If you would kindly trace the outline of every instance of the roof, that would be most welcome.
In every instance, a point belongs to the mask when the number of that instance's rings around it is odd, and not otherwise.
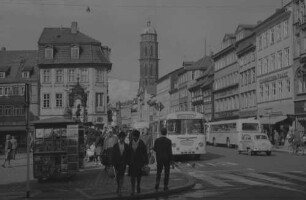
[[[76,33],[72,33],[70,28],[65,28],[59,27],[55,28],[51,28],[47,27],[49,28],[44,28],[38,42],[39,45],[50,44],[94,44],[101,45],[101,43],[97,40],[92,38],[81,32],[77,31]]]
[[[187,70],[196,70],[200,69],[205,70],[214,63],[213,62],[213,61],[211,57],[209,56],[205,56],[203,57],[197,61],[193,63],[193,65],[189,67],[184,68]]]
[[[175,69],[175,70],[170,72],[158,79],[156,83],[159,83],[167,79],[167,78],[171,78],[171,76],[177,74],[178,73],[183,69],[185,68],[183,67],[179,67],[181,68]]]
[[[72,33],[72,28],[44,28],[38,42],[39,46],[38,59],[39,57],[39,64],[74,64],[78,63],[83,64],[106,64],[110,70],[111,64],[109,59],[110,49],[106,46],[101,46],[101,43],[97,40],[90,37],[84,34],[79,31]],[[45,59],[45,55],[44,48],[48,46],[53,47],[53,59]],[[79,58],[75,59],[71,58],[71,47],[75,45],[79,47]]]
[[[251,24],[239,24],[237,27],[235,33],[236,31],[236,33],[242,29],[247,30],[251,30],[257,25]]]
[[[5,71],[9,70],[7,76],[4,78],[0,78],[0,83],[8,83],[17,82],[30,81],[34,81],[38,80],[39,74],[37,66],[37,51],[35,50],[28,50],[10,51],[4,50],[6,51],[0,51],[0,71]],[[31,74],[30,78],[25,79],[21,78],[21,74],[24,69],[28,69],[30,68],[34,69]]]
[[[149,19],[147,22],[147,26],[142,33],[143,34],[157,34],[157,33],[154,27],[151,26],[151,22]]]

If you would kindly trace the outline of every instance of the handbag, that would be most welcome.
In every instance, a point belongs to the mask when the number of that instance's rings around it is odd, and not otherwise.
[[[151,154],[149,158],[149,164],[151,164],[151,165],[155,163],[155,158],[153,154]]]
[[[113,166],[109,167],[107,167],[107,170],[106,170],[109,177],[111,178],[115,178],[116,176],[115,170]]]
[[[147,165],[145,165],[142,169],[142,175],[144,176],[148,176],[150,173],[150,167]]]

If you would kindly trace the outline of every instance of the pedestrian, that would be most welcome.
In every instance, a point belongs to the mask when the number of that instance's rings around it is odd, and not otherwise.
[[[129,148],[128,144],[125,143],[125,139],[126,135],[125,132],[121,131],[118,135],[119,139],[119,142],[114,145],[113,150],[113,163],[115,170],[116,175],[117,189],[116,191],[119,196],[121,196],[121,192],[124,180],[124,176],[126,169],[126,165],[128,164],[130,151]]]
[[[277,148],[279,147],[279,137],[280,137],[278,132],[275,128],[274,130],[274,136],[273,134],[274,139],[274,143],[276,149]]]
[[[148,128],[144,128],[144,131],[142,135],[141,134],[141,139],[144,143],[145,144],[147,149],[148,157],[148,159],[151,155],[150,151],[151,151],[153,144],[153,140],[152,135],[149,131]]]
[[[172,153],[172,144],[171,140],[166,137],[167,133],[167,129],[162,127],[161,132],[161,137],[160,137],[155,140],[153,149],[156,153],[157,169],[156,179],[155,190],[158,190],[160,182],[161,177],[161,173],[164,167],[164,191],[168,190],[169,177],[170,173],[170,165],[172,161],[173,156]]]
[[[135,182],[137,179],[137,191],[138,195],[141,191],[140,184],[141,184],[142,170],[144,166],[148,164],[148,159],[146,146],[142,140],[140,140],[140,132],[137,130],[133,130],[132,135],[132,140],[129,145],[130,150],[129,169],[129,173],[131,177],[131,184],[132,190],[131,195],[133,196],[135,192]]]
[[[97,137],[95,142],[95,146],[96,162],[95,164],[98,165],[102,165],[101,162],[101,158],[103,145],[104,139],[102,133],[102,131]]]
[[[8,167],[10,167],[10,161],[12,157],[12,145],[11,140],[10,142],[11,137],[10,135],[6,135],[5,148],[5,159],[3,165],[2,163],[2,167],[6,168],[4,167],[6,167],[6,162],[8,162]]]
[[[15,140],[15,136],[12,136],[11,142],[12,144],[12,159],[15,160],[15,156],[16,158],[18,144],[16,138]]]
[[[106,169],[112,165],[112,156],[113,146],[118,142],[118,138],[113,134],[113,131],[111,127],[110,127],[107,132],[106,138],[104,140],[103,150],[106,156],[107,157],[103,158],[107,160],[102,162],[105,164],[105,169]]]

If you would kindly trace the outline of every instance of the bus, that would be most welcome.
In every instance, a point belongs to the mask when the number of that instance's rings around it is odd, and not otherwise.
[[[172,149],[173,155],[192,155],[194,158],[199,159],[201,155],[206,153],[206,143],[205,139],[204,130],[203,115],[199,113],[191,111],[182,111],[180,112],[176,112],[168,114],[165,119],[161,121],[160,127],[165,127],[167,130],[167,136],[172,142]],[[154,133],[156,134],[154,138],[159,137],[160,131]],[[157,124],[155,123],[153,126]]]
[[[221,121],[209,122],[205,123],[205,127],[206,139],[207,143],[216,146],[219,144],[224,144],[228,147],[238,146],[239,143],[244,133],[261,133],[261,126],[259,121],[253,118],[248,118],[246,119],[240,119]]]

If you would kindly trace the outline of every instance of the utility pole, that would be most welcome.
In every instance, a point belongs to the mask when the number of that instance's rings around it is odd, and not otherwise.
[[[25,94],[24,92],[25,102],[26,123],[27,141],[27,171],[26,188],[26,198],[30,198],[30,185],[29,181],[30,177],[29,178],[30,170],[30,139],[29,122],[29,115],[30,97],[30,86],[27,82],[25,85]]]

